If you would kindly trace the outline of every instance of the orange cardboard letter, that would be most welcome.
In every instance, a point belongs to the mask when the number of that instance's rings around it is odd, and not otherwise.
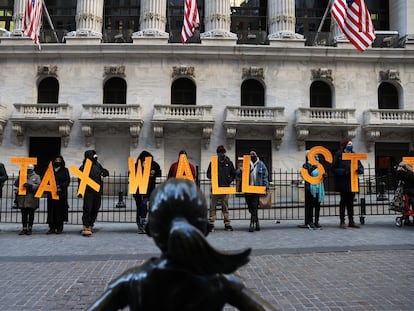
[[[235,194],[236,192],[236,188],[234,187],[219,187],[218,182],[218,156],[212,156],[211,159],[212,189],[212,194],[216,195],[225,194]]]
[[[403,157],[403,163],[406,164],[411,165],[413,168],[414,170],[414,157]]]
[[[314,176],[309,175],[307,169],[303,168],[301,170],[301,174],[305,181],[306,181],[312,184],[318,184],[323,181],[323,176],[325,172],[323,165],[316,161],[315,156],[319,154],[319,155],[323,155],[325,159],[328,163],[332,163],[333,160],[332,155],[330,151],[324,147],[320,146],[315,146],[310,149],[308,154],[308,158],[310,162],[312,165],[316,165],[318,170],[318,176]]]
[[[27,165],[30,164],[36,165],[37,163],[37,158],[32,158],[28,157],[30,158],[11,158],[11,164],[18,164],[20,165],[19,178],[19,185],[18,194],[21,195],[26,195],[26,188],[22,186],[27,182]]]
[[[91,188],[97,192],[99,192],[101,186],[88,176],[90,175],[89,174],[92,166],[92,162],[90,159],[86,159],[84,168],[83,172],[81,171],[73,165],[70,166],[70,171],[76,176],[80,179],[80,182],[77,195],[82,195],[83,197],[87,186],[91,187]]]
[[[179,178],[188,179],[194,182],[194,177],[191,170],[187,157],[185,154],[181,154],[179,158],[179,161],[176,176],[174,177]]]
[[[350,172],[351,176],[351,192],[357,192],[359,191],[358,182],[358,176],[357,172],[358,166],[358,160],[366,160],[367,158],[367,154],[349,153],[342,153],[342,159],[345,160],[350,160],[351,162]]]
[[[146,194],[147,192],[148,185],[151,167],[152,159],[151,157],[146,157],[144,163],[144,168],[142,173],[142,169],[141,162],[142,161],[138,160],[137,170],[135,172],[135,167],[134,158],[128,158],[128,165],[130,173],[129,178],[129,194],[135,194],[138,190],[140,194]]]
[[[49,191],[51,193],[53,201],[54,200],[59,200],[59,197],[57,193],[57,189],[56,182],[53,170],[52,162],[50,162],[41,182],[35,194],[35,198],[40,198],[43,194],[45,191]]]
[[[249,184],[250,178],[250,155],[244,155],[243,158],[243,162],[242,183],[242,192],[247,193],[266,194],[266,187],[264,186],[257,186],[251,185]]]

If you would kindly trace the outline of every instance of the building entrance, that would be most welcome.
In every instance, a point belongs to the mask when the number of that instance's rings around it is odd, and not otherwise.
[[[61,137],[30,137],[29,153],[29,157],[37,157],[37,165],[35,166],[35,170],[42,178],[49,163],[49,162],[53,160],[55,156],[59,155],[61,150]]]

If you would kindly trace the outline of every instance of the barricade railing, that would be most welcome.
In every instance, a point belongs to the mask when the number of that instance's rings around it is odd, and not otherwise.
[[[270,190],[272,194],[272,209],[259,210],[259,219],[272,220],[304,220],[305,184],[298,170],[283,171],[279,170],[271,174]],[[360,190],[355,197],[355,215],[361,217],[361,223],[366,215],[395,215],[394,211],[389,211],[389,203],[393,196],[396,185],[395,176],[391,173],[378,175],[373,168],[367,167],[363,176],[359,175],[359,186]],[[136,222],[136,205],[133,196],[128,193],[128,174],[113,174],[104,179],[103,193],[101,206],[97,222],[108,222],[131,223]],[[20,210],[16,208],[14,200],[16,189],[13,184],[17,176],[11,175],[4,185],[0,205],[0,222],[7,223],[20,223]],[[69,216],[67,224],[82,224],[82,212],[83,200],[77,196],[78,184],[78,179],[73,177],[68,189]],[[321,216],[339,216],[339,204],[340,198],[339,193],[334,191],[333,178],[329,177],[325,181],[325,198],[321,205]],[[240,220],[250,219],[243,193],[239,192],[230,196],[229,205],[231,219]],[[46,194],[40,199],[40,203],[35,215],[35,223],[47,223],[47,201]],[[206,173],[202,172],[199,177],[199,185],[209,205],[211,190],[211,181],[206,178]],[[217,214],[217,219],[223,219],[220,210]],[[165,181],[166,177],[160,177],[158,183]],[[238,191],[240,181],[236,180],[235,184]]]

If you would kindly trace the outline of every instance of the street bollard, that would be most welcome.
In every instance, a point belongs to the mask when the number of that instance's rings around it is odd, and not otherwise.
[[[124,201],[123,200],[123,192],[121,191],[119,191],[118,196],[118,203],[116,204],[116,208],[126,208],[126,205]]]

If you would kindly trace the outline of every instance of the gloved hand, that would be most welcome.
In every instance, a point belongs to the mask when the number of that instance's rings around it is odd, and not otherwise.
[[[77,196],[78,198],[82,198],[83,197],[82,194],[78,194]]]
[[[32,185],[28,183],[26,183],[23,185],[27,190],[31,190],[32,189]]]

